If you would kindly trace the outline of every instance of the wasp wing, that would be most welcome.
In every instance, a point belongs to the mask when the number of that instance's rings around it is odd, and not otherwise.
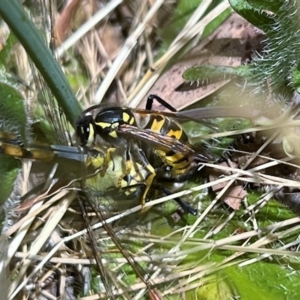
[[[134,111],[140,114],[162,114],[169,117],[176,119],[182,122],[192,121],[202,123],[203,119],[222,118],[231,117],[244,118],[254,120],[263,116],[263,113],[259,110],[255,109],[251,107],[241,107],[219,106],[213,107],[205,107],[175,112],[159,111],[148,110],[142,109],[134,109]]]
[[[196,161],[207,162],[212,160],[212,156],[207,153],[204,149],[194,149],[191,145],[182,143],[181,141],[175,138],[166,135],[162,135],[161,133],[148,129],[143,129],[133,126],[127,124],[123,124],[118,128],[118,132],[129,136],[136,140],[141,140],[139,141],[146,142],[149,146],[151,145],[157,147],[157,150],[178,152],[183,153],[181,154],[192,156]]]
[[[249,107],[241,107],[219,106],[214,107],[210,107],[198,108],[184,111],[176,112],[174,117],[183,120],[190,121],[201,122],[202,119],[221,118],[231,117],[242,118],[253,120],[258,118],[262,116],[262,112],[253,108]]]

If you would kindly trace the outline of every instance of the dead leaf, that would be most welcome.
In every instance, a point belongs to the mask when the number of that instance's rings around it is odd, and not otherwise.
[[[182,109],[204,98],[218,90],[230,81],[228,80],[223,80],[206,84],[205,85],[197,84],[192,85],[184,80],[182,77],[183,72],[188,68],[205,64],[237,67],[244,63],[250,58],[253,51],[258,51],[262,49],[262,41],[265,37],[264,34],[238,15],[234,13],[217,29],[209,36],[193,49],[182,59],[163,74],[152,87],[147,96],[151,94],[157,94],[178,109]],[[164,109],[155,103],[153,109],[158,110]],[[145,107],[146,96],[145,99],[140,105],[140,107]]]
[[[86,3],[81,0],[69,0],[68,4],[65,7],[57,18],[54,27],[55,45],[58,46],[67,39],[73,29],[75,29],[79,27],[92,15],[94,8],[93,2],[89,1]]]
[[[246,197],[247,196],[247,192],[245,190],[243,186],[239,185],[233,184],[222,198],[223,201],[230,207],[235,210],[238,210],[240,207],[242,199]],[[228,170],[229,171],[225,171],[218,169],[214,169],[210,175],[209,176],[209,181],[212,182],[216,180],[221,176],[227,176],[233,174]],[[217,194],[228,184],[228,180],[227,182],[223,182],[216,185],[212,186],[212,190]],[[237,164],[230,162],[230,167],[232,168],[236,168]],[[224,162],[218,165],[223,166],[227,167],[228,163]]]
[[[116,55],[123,44],[124,42],[124,37],[121,31],[121,27],[115,24],[112,24],[108,22],[102,27],[98,30],[99,35],[101,38],[101,42],[102,42],[106,52],[110,59],[111,60],[115,59]],[[127,68],[128,66],[128,62],[125,64]]]
[[[244,190],[243,186],[239,185],[240,186],[233,186],[226,195],[223,201],[230,207],[235,210],[239,210],[239,209],[241,205],[241,201],[247,196],[247,192]]]
[[[231,175],[231,172],[229,170],[227,171],[219,169],[214,169],[209,175],[209,181],[212,182],[216,180],[221,176],[227,175],[227,176]],[[215,192],[219,191],[224,188],[227,184],[229,182],[222,182],[218,184],[212,186],[212,190]],[[217,165],[224,167],[228,167],[228,166],[227,162],[223,162]],[[231,162],[230,167],[232,168],[236,168],[237,166],[238,165],[233,162]]]

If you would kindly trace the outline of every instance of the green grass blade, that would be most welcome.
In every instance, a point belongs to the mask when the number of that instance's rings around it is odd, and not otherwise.
[[[59,65],[53,56],[50,50],[46,45],[35,26],[29,18],[27,14],[17,0],[0,0],[0,14],[3,19],[8,25],[17,37],[40,72],[41,73],[65,114],[70,123],[74,125],[78,117],[81,112],[81,108],[76,98]]]

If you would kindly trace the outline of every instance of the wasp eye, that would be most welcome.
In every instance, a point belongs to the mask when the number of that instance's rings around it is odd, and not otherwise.
[[[93,117],[90,115],[84,115],[79,118],[77,122],[76,131],[77,135],[80,140],[80,142],[81,146],[85,146],[93,140],[94,140],[94,136],[93,135],[94,131],[92,130],[94,126],[93,123]]]

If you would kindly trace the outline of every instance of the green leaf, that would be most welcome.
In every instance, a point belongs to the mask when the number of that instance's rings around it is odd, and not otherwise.
[[[0,119],[1,121],[0,126],[0,130],[8,134],[11,134],[19,138],[23,141],[27,140],[26,139],[27,131],[27,120],[23,97],[18,91],[16,87],[12,85],[4,78],[2,73],[0,77]]]
[[[300,73],[299,69],[300,71],[299,65],[297,66],[292,69],[291,76],[291,80],[298,93],[300,92]]]
[[[186,80],[191,81],[204,80],[213,78],[220,77],[223,79],[234,77],[249,77],[249,67],[247,66],[241,66],[233,68],[233,67],[216,66],[210,65],[201,65],[203,66],[194,67],[187,69],[183,74],[183,78]]]
[[[272,12],[276,14],[280,12],[280,9],[283,3],[283,1],[277,0],[278,1],[270,0],[247,0],[248,4],[254,8],[258,10],[264,10]]]
[[[162,52],[165,52],[169,47],[178,34],[180,32],[202,1],[200,0],[191,0],[193,1],[185,0],[179,1],[174,13],[172,19],[164,28],[161,33],[161,37],[163,41],[162,48]],[[229,8],[209,23],[206,27],[203,34],[203,38],[204,38],[211,33],[230,15],[231,11]],[[208,12],[217,6],[221,1],[213,1],[211,5],[208,7],[207,12]]]
[[[220,26],[230,15],[231,15],[232,11],[230,8],[226,10],[221,14],[219,15],[214,19],[206,26],[204,31],[202,35],[202,39],[204,39]]]
[[[275,24],[274,18],[268,15],[264,12],[257,9],[249,5],[248,1],[240,0],[229,0],[229,2],[232,7],[236,12],[242,16],[252,24],[257,27],[264,31],[266,31],[271,26]]]
[[[20,4],[18,0],[0,0],[0,14],[3,19],[8,25],[17,37],[26,50],[29,55],[44,78],[55,97],[62,108],[65,114],[72,125],[75,125],[77,119],[82,110],[76,98],[59,65],[53,56],[51,52],[44,42],[36,28]]]
[[[294,270],[290,267],[282,265],[282,266],[277,262],[269,262],[265,260],[242,268],[234,267],[226,270],[226,272],[234,282],[237,287],[240,298],[244,300],[259,299],[270,299],[274,300],[289,299],[297,299],[298,293],[297,285],[298,286],[299,273],[295,268]]]
[[[10,54],[11,51],[14,45],[16,44],[17,40],[14,34],[10,34],[8,38],[5,43],[5,44],[3,48],[0,52],[0,65],[6,65],[8,60],[9,60]]]
[[[272,89],[286,95],[292,95],[294,87],[299,90],[300,75],[299,77],[299,48],[298,46],[300,37],[299,34],[299,22],[300,18],[299,11],[299,5],[297,1],[277,1],[265,0],[267,1],[251,0],[247,1],[243,0],[230,0],[230,3],[234,10],[248,20],[249,22],[263,30],[267,37],[265,43],[265,47],[260,55],[254,58],[250,66],[252,75],[250,80],[258,85],[264,85],[268,82],[272,85]]]
[[[227,300],[236,299],[237,294],[233,288],[231,283],[223,277],[218,274],[217,275],[211,276],[209,282],[203,285],[198,287],[197,289],[190,291],[186,293],[186,299],[188,300],[197,299],[208,300],[212,299],[217,300]]]
[[[3,205],[13,190],[14,186],[14,183],[18,174],[20,168],[20,164],[19,163],[15,158],[7,156],[1,155],[0,156],[0,187],[1,191],[0,196],[0,205]]]
[[[202,1],[200,0],[194,0],[190,1],[184,0],[180,0],[182,1],[179,1],[174,13],[171,21],[163,30],[161,34],[161,37],[163,41],[162,48],[163,49],[167,50],[175,38],[185,25],[186,23],[199,5]]]

